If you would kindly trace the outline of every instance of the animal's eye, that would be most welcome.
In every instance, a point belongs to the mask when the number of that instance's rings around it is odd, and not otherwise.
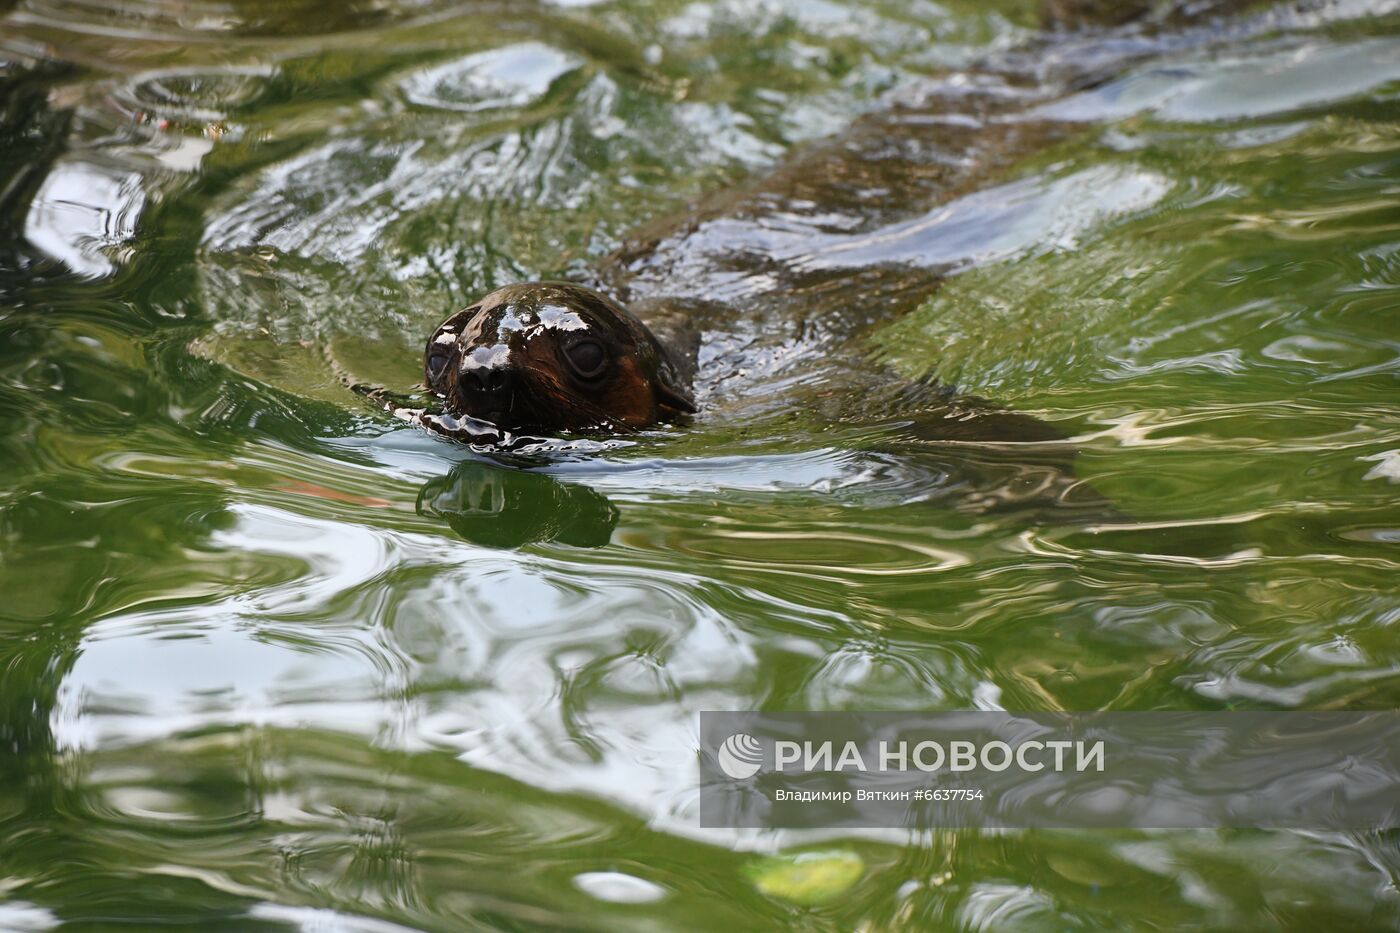
[[[608,362],[606,352],[600,344],[591,340],[583,340],[569,346],[565,352],[569,363],[579,377],[586,379],[594,379],[602,374]]]
[[[432,353],[428,356],[426,369],[429,381],[435,382],[440,378],[449,360],[450,354],[444,351],[438,351]]]

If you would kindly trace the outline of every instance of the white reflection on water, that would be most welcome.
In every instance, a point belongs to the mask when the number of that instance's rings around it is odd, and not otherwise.
[[[496,108],[520,108],[546,92],[554,81],[583,63],[576,57],[538,42],[529,42],[485,51],[415,73],[403,82],[403,94],[409,101],[423,106],[468,112]]]
[[[107,276],[115,267],[105,251],[129,240],[135,233],[145,199],[141,175],[132,171],[110,168],[93,162],[64,159],[52,168],[31,204],[25,227],[25,236],[34,246],[66,264],[77,274],[94,277]]]
[[[1164,120],[1191,122],[1270,117],[1352,97],[1400,78],[1400,41],[1388,38],[1346,43],[1308,43],[1271,52],[1196,62],[1187,61],[1147,67],[1104,85],[1038,109],[1038,116],[1067,120],[1098,121],[1123,119],[1137,113],[1152,112]]]
[[[235,525],[210,542],[234,555],[274,558],[267,569],[252,571],[249,589],[205,605],[147,610],[112,617],[90,628],[63,683],[53,722],[55,741],[63,748],[112,748],[205,729],[244,725],[333,730],[407,750],[452,749],[465,761],[552,789],[622,797],[639,812],[674,812],[692,792],[693,702],[733,702],[726,690],[712,691],[708,684],[742,682],[756,660],[746,637],[690,592],[695,582],[680,572],[644,583],[623,568],[591,572],[529,555],[488,550],[426,534],[375,532],[259,506],[234,506]],[[638,648],[649,640],[666,648],[660,657]],[[331,605],[336,622],[323,622]]]
[[[50,910],[24,901],[11,901],[7,903],[0,903],[0,925],[3,929],[20,933],[53,929],[60,926],[61,922],[57,915]]]
[[[1152,172],[1111,166],[1098,166],[1063,177],[1038,177],[974,193],[917,218],[864,234],[833,239],[831,243],[813,248],[798,263],[811,268],[859,268],[878,261],[931,265],[998,261],[1028,250],[1074,249],[1079,236],[1115,218],[1152,207],[1171,189],[1168,180]]]
[[[322,908],[303,907],[271,903],[260,903],[249,909],[248,915],[251,919],[286,924],[305,933],[414,933],[415,928],[392,923],[381,919],[350,914],[346,912]]]

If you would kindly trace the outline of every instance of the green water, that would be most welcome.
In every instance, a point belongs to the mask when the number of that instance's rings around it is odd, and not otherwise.
[[[1032,4],[674,0],[541,4],[133,2],[122,6],[33,0],[0,7],[0,866],[0,928],[401,929],[1393,929],[1400,920],[1400,852],[1394,835],[1263,832],[729,832],[698,829],[694,750],[700,709],[1361,709],[1400,707],[1400,16],[1391,4],[1354,2],[1293,15],[1228,46],[1185,47],[1049,106],[1083,129],[1000,179],[1034,194],[1016,235],[976,254],[915,312],[844,347],[913,376],[937,375],[1073,432],[1083,449],[1077,471],[1139,523],[1105,528],[961,511],[877,450],[886,419],[783,403],[789,377],[718,379],[697,422],[523,472],[384,419],[339,388],[318,351],[327,344],[376,379],[412,382],[424,334],[450,310],[505,282],[584,269],[635,225],[774,163],[800,142],[836,131],[887,91],[1016,46],[1036,28]],[[860,870],[840,897],[804,906],[762,881],[763,856],[830,850]]]

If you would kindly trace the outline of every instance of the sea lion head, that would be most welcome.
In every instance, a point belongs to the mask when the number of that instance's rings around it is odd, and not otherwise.
[[[424,359],[426,385],[452,414],[484,420],[510,431],[569,432],[637,430],[697,409],[677,381],[675,369],[666,349],[639,319],[600,293],[571,283],[543,282],[506,286],[448,317],[428,339]]]

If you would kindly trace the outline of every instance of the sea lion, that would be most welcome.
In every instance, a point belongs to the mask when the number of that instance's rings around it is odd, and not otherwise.
[[[868,402],[901,382],[898,417],[913,416],[921,440],[952,433],[957,440],[1043,440],[1054,431],[1008,432],[1004,409],[979,399],[954,399],[949,389],[931,380],[912,386],[874,361],[850,358],[851,338],[918,305],[950,273],[980,255],[1004,215],[1005,239],[1013,237],[1018,216],[1004,204],[1024,194],[1010,189],[985,204],[975,226],[948,212],[948,205],[1005,180],[1011,165],[1079,131],[1079,124],[1047,115],[1043,105],[1116,74],[1128,64],[1189,40],[1183,32],[1161,35],[1159,28],[1198,29],[1194,44],[1215,41],[1210,19],[1237,4],[1223,0],[1189,6],[1138,2],[1120,6],[1085,0],[1055,0],[1046,14],[1060,28],[1107,21],[1116,25],[1035,40],[1018,51],[910,89],[831,139],[801,147],[770,174],[702,199],[678,214],[641,228],[581,276],[586,285],[556,282],[527,283],[500,288],[439,324],[424,349],[425,387],[441,403],[442,415],[407,409],[398,413],[439,434],[471,442],[497,443],[490,426],[514,433],[620,433],[675,421],[696,411],[693,379],[700,332],[733,333],[735,320],[764,322],[744,338],[751,355],[729,368],[746,373],[755,352],[808,368],[789,382],[820,385],[823,398],[851,397],[866,416],[877,410]],[[961,229],[979,230],[981,241],[958,234]]]
[[[1020,202],[1035,193],[1007,180],[1010,167],[1079,131],[1079,123],[1055,117],[1049,103],[1117,74],[1131,63],[1170,49],[1219,41],[1214,17],[1237,5],[1234,0],[1190,5],[1133,3],[1135,23],[1043,36],[972,68],[911,86],[834,138],[800,147],[770,174],[703,198],[678,214],[641,228],[572,283],[538,282],[507,286],[452,314],[432,333],[425,347],[423,373],[429,407],[360,386],[400,417],[454,440],[496,446],[532,434],[621,433],[677,421],[695,412],[697,392],[709,406],[724,394],[726,375],[779,377],[791,403],[845,420],[854,409],[865,419],[912,422],[911,436],[924,441],[1045,443],[1059,435],[1021,416],[1014,431],[1006,410],[979,399],[959,398],[934,378],[908,380],[858,351],[860,335],[918,305],[952,272],[1017,240]],[[1093,0],[1061,0],[1049,10],[1058,26],[1119,19]],[[700,332],[721,336],[719,349],[710,343],[704,383],[694,383]]]
[[[449,317],[431,334],[424,352],[424,385],[438,398],[447,414],[481,420],[512,432],[615,432],[639,429],[697,411],[687,385],[683,385],[674,352],[629,311],[593,289],[566,282],[540,282],[504,286]]]

